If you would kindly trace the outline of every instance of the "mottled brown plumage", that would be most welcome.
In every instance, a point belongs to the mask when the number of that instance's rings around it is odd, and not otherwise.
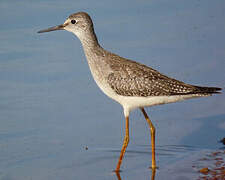
[[[113,72],[108,75],[108,82],[113,90],[119,95],[128,96],[137,96],[141,97],[154,96],[164,96],[181,95],[196,94],[203,95],[207,95],[212,93],[216,93],[221,88],[207,87],[200,87],[184,83],[175,79],[170,78],[147,66],[118,56],[114,54],[115,55],[111,55],[110,64],[111,69],[112,68]]]

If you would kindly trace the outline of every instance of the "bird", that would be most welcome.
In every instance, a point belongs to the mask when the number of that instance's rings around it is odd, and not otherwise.
[[[152,160],[151,167],[154,171],[157,168],[155,154],[155,134],[156,130],[152,122],[146,112],[144,108],[162,104],[171,103],[193,98],[212,96],[212,94],[219,94],[222,89],[218,87],[205,87],[188,84],[167,76],[152,68],[140,63],[120,56],[104,49],[99,43],[94,30],[94,25],[92,20],[88,13],[84,12],[79,12],[72,14],[62,24],[38,31],[38,33],[41,33],[59,30],[65,30],[73,33],[80,40],[92,75],[99,88],[110,98],[122,105],[126,124],[125,129],[125,136],[115,172],[121,172],[120,168],[122,163],[123,158],[129,142],[129,115],[132,110],[136,109],[140,109],[149,126],[151,137]]]

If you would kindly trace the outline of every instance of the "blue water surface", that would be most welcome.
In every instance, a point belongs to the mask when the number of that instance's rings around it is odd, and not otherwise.
[[[85,0],[81,1],[67,0],[63,1],[57,0],[53,1],[49,0],[42,1],[36,0],[0,0],[0,7],[0,151],[0,180],[77,179],[117,179],[116,175],[112,172],[115,168],[122,144],[125,125],[122,107],[102,93],[94,82],[90,72],[79,40],[71,33],[62,31],[42,34],[37,34],[38,30],[63,23],[70,14],[80,11],[86,11],[91,15],[100,44],[106,49],[127,58],[132,59],[152,67],[169,76],[196,85],[225,87],[225,1],[195,0],[184,1],[176,0],[154,0],[150,1],[140,0],[130,1],[126,0],[100,1]],[[156,141],[157,163],[160,168],[157,172],[156,179],[164,179],[169,172],[163,170],[194,154],[199,151],[208,149],[213,150],[224,148],[222,144],[217,142],[225,136],[225,95],[223,93],[215,96],[149,108],[147,110],[156,128]],[[152,171],[147,168],[151,165],[150,132],[141,111],[137,110],[131,113],[130,119],[130,142],[122,166],[121,178],[130,180],[143,179],[150,179]]]

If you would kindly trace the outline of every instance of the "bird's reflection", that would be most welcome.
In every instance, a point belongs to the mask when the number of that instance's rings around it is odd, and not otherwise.
[[[117,177],[118,180],[122,180],[120,174],[120,172],[116,171],[115,173]]]
[[[151,180],[155,180],[156,169],[152,169],[151,178]]]
[[[156,169],[152,169],[151,171],[151,175],[150,176],[151,180],[155,180]],[[122,180],[121,175],[120,177],[120,172],[116,171],[115,173],[116,175],[118,180]]]

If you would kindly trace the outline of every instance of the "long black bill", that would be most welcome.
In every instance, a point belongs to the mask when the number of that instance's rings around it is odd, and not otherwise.
[[[56,26],[52,27],[42,30],[38,31],[38,33],[42,33],[47,32],[59,30],[64,30],[64,27],[67,25],[64,24],[63,24]]]

